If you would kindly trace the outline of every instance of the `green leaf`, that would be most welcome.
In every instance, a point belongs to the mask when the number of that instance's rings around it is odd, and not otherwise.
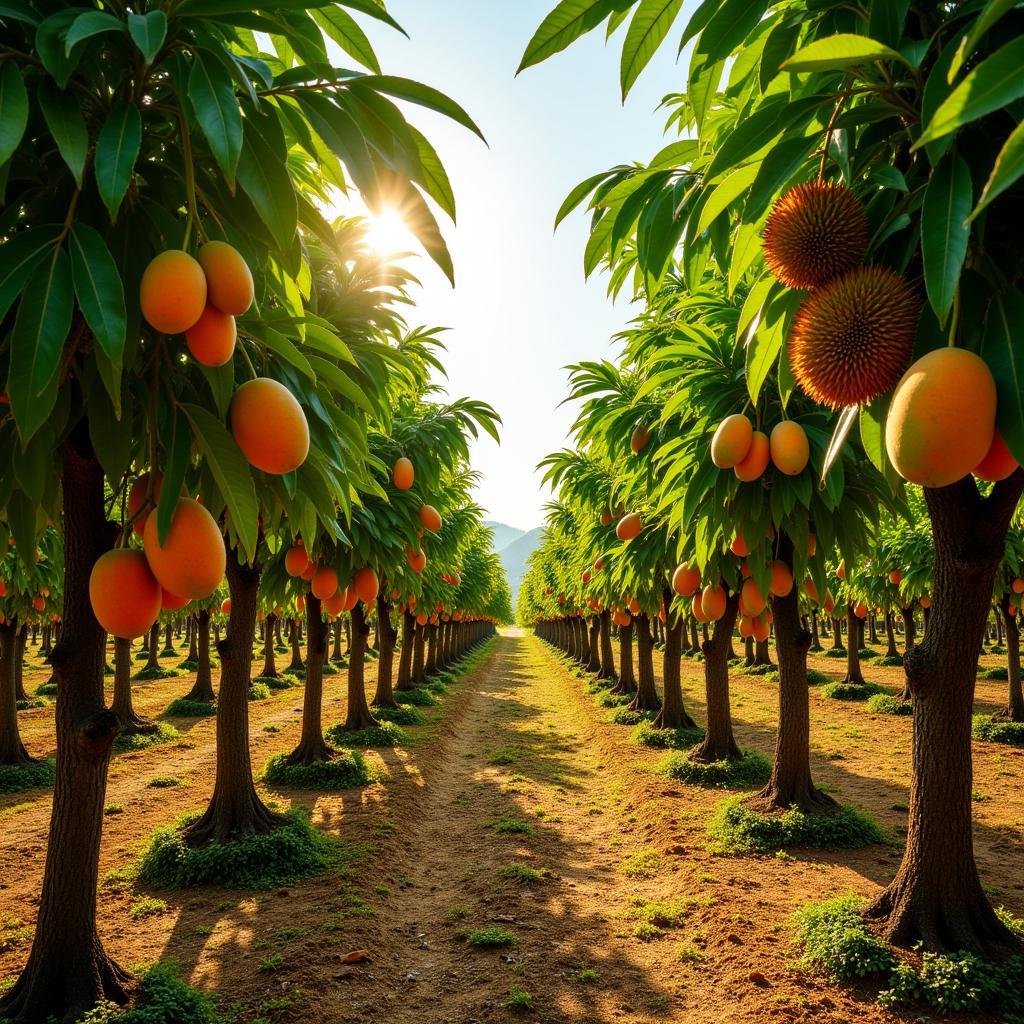
[[[860,408],[860,430],[863,448],[869,459],[876,469],[884,473],[888,460],[885,444],[885,422],[891,395],[885,395]]]
[[[800,25],[798,21],[782,20],[771,29],[765,41],[760,60],[758,72],[758,84],[763,94],[769,85],[778,73],[784,60],[791,54],[799,34]]]
[[[144,15],[129,14],[127,19],[130,35],[143,56],[147,67],[152,64],[155,58],[160,51],[166,38],[167,28],[167,16],[162,10],[153,10]]]
[[[389,14],[378,0],[339,0],[340,6],[354,10],[367,15],[388,25],[405,35],[408,35],[398,22]]]
[[[416,177],[430,196],[453,221],[456,219],[456,199],[449,178],[437,152],[429,141],[418,129],[411,125],[409,127],[416,142],[422,174]]]
[[[940,138],[979,118],[998,110],[1024,96],[1024,76],[1020,73],[1024,61],[1024,37],[1019,37],[1001,48],[972,70],[956,87],[939,107],[923,132],[914,145],[914,149]]]
[[[970,31],[963,37],[950,66],[947,77],[948,82],[952,83],[966,59],[972,54],[983,36],[993,25],[1018,4],[1018,0],[987,0],[985,7],[975,20]]]
[[[640,0],[631,20],[622,49],[620,65],[620,82],[623,102],[640,74],[650,61],[663,41],[683,6],[683,0]]]
[[[170,432],[170,442],[167,448],[167,456],[163,469],[164,476],[156,512],[159,544],[165,543],[184,483],[190,460],[192,435],[189,423],[185,415],[179,415],[176,411],[172,411],[173,420]]]
[[[88,133],[79,98],[64,90],[60,89],[52,79],[46,79],[41,83],[37,92],[37,98],[47,125],[61,155],[71,171],[77,183],[81,188],[89,143]]]
[[[0,68],[0,165],[6,163],[14,153],[21,141],[27,126],[29,108],[27,92],[19,69],[14,59],[7,59]]]
[[[56,400],[56,386],[61,359],[71,322],[73,297],[70,263],[64,249],[59,249],[34,270],[22,294],[10,341],[10,365],[8,379],[8,392],[12,411],[24,445],[47,419]]]
[[[130,182],[136,160],[140,150],[142,134],[142,122],[140,112],[134,104],[125,100],[119,100],[111,110],[97,138],[95,157],[95,172],[99,193],[114,221]]]
[[[65,54],[69,55],[77,44],[96,35],[111,32],[124,32],[127,26],[124,22],[112,15],[101,11],[88,11],[76,17],[65,37]]]
[[[247,558],[251,561],[255,556],[258,534],[258,505],[250,466],[239,448],[220,420],[199,406],[183,403],[180,407],[191,423],[194,441],[201,452],[227,505],[235,529]]]
[[[750,115],[742,119],[733,131],[724,134],[724,139],[705,171],[705,181],[709,181],[755,154],[783,133],[786,127],[783,116],[789,105],[787,97],[779,95],[771,97]]]
[[[857,423],[860,406],[852,405],[844,408],[837,421],[833,435],[825,455],[819,485],[820,489],[826,489],[829,472],[838,460],[846,440],[852,428]]]
[[[1024,172],[1024,121],[1014,129],[1007,139],[997,157],[977,205],[969,217],[969,221],[973,221],[992,201],[1019,179]]]
[[[360,26],[346,11],[336,6],[331,6],[313,11],[313,18],[330,38],[345,52],[354,58],[362,65],[378,75],[382,73],[379,63],[370,41]]]
[[[803,167],[809,155],[819,144],[818,137],[801,135],[793,138],[783,140],[771,150],[760,164],[757,177],[749,191],[743,211],[743,221],[755,221],[764,214],[773,198]]]
[[[954,154],[943,159],[933,172],[924,196],[921,217],[921,236],[925,283],[929,301],[940,323],[944,323],[952,306],[967,250],[970,229],[967,223],[973,200],[970,170],[962,157]]]
[[[36,33],[35,44],[36,50],[43,65],[61,88],[65,86],[76,68],[85,48],[80,48],[69,54],[65,48],[65,35],[69,27],[83,11],[80,7],[60,10],[46,18],[39,26]]]
[[[529,67],[539,64],[553,55],[565,49],[576,40],[599,25],[610,15],[632,6],[633,0],[560,0],[556,7],[547,15],[530,40],[523,55],[517,74]]]
[[[297,204],[294,190],[288,170],[277,154],[256,131],[245,131],[237,172],[237,179],[281,250],[288,251],[295,237],[297,218]]]
[[[843,70],[879,60],[892,60],[907,64],[903,56],[894,49],[868,37],[854,34],[841,33],[816,40],[801,48],[782,64],[782,69],[791,72],[817,72],[831,70]]]
[[[71,259],[72,275],[75,294],[86,321],[114,367],[119,369],[123,359],[126,331],[126,311],[124,289],[118,268],[104,240],[92,227],[77,222],[71,231],[68,243]]]
[[[759,325],[753,328],[746,349],[746,373],[748,392],[752,401],[756,406],[763,385],[777,361],[785,339],[791,305],[787,295],[768,306]]]
[[[563,202],[556,215],[554,224],[555,230],[565,218],[582,203],[585,198],[593,192],[596,187],[609,177],[609,172],[603,172],[594,175],[575,186]]]
[[[22,490],[15,490],[10,497],[6,511],[18,554],[25,565],[33,565],[36,553],[36,541],[38,522],[37,507],[29,497]]]
[[[205,135],[216,160],[228,181],[233,188],[242,147],[243,129],[242,120],[231,77],[223,64],[208,51],[196,49],[188,82],[188,95],[198,121]]]
[[[770,5],[770,0],[724,0],[719,9],[709,21],[701,33],[696,48],[696,53],[705,57],[704,64],[726,59],[738,49],[748,35],[758,24]]]
[[[27,4],[23,4],[18,0],[5,0],[0,6],[0,21],[4,19],[18,21],[34,26],[39,25],[39,16]]]
[[[871,38],[889,46],[897,47],[903,35],[904,24],[909,6],[909,0],[871,0],[868,29],[868,33]]]
[[[1024,354],[1021,350],[1019,340],[1024,334],[1024,295],[1012,287],[996,297],[990,309],[980,354],[993,374],[997,391],[997,413],[996,426],[1011,453],[1018,462],[1024,463]]]
[[[4,318],[22,290],[33,271],[52,251],[61,233],[61,225],[42,225],[14,234],[0,246],[0,321]]]
[[[422,106],[446,116],[470,130],[482,140],[486,141],[481,131],[470,116],[460,105],[438,90],[413,80],[389,75],[367,75],[353,80],[350,87],[357,90],[370,89]]]
[[[704,205],[697,225],[697,235],[702,234],[719,215],[723,212],[741,195],[748,189],[757,176],[760,165],[758,161],[738,168],[731,173],[716,186]]]

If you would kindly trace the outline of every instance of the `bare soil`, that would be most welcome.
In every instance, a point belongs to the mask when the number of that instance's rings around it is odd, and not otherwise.
[[[145,892],[119,879],[153,829],[205,804],[213,786],[214,720],[176,720],[182,739],[113,759],[101,861],[100,931],[109,951],[130,967],[174,957],[192,983],[214,992],[239,1022],[388,1022],[392,1024],[467,1024],[523,1018],[547,1022],[877,1022],[921,1019],[920,1008],[895,1016],[876,1007],[871,989],[847,990],[801,971],[791,937],[792,912],[803,903],[851,891],[869,897],[893,875],[900,859],[898,845],[853,852],[791,851],[784,856],[714,857],[706,848],[707,816],[724,794],[673,782],[654,771],[664,752],[637,748],[544,643],[514,630],[492,642],[482,663],[456,683],[401,749],[367,752],[389,772],[390,781],[337,795],[264,790],[265,799],[307,806],[317,827],[342,838],[347,858],[342,869],[280,889],[256,894],[212,888],[187,892]],[[874,715],[863,705],[828,700],[812,690],[812,740],[815,777],[839,799],[865,809],[898,838],[905,826],[911,719]],[[1024,916],[1022,750],[975,742],[976,848],[983,879],[996,903]],[[27,957],[45,849],[50,799],[45,790],[0,797],[0,977],[11,979]],[[296,687],[250,705],[253,764],[294,746],[300,728],[301,690]],[[775,684],[736,672],[731,680],[738,742],[770,755],[774,740]],[[191,687],[190,676],[137,685],[136,710],[153,716]],[[37,756],[53,752],[53,707],[20,713],[24,741]],[[702,666],[683,660],[687,707],[699,721],[703,710]],[[325,724],[344,716],[344,676],[325,679]],[[1005,683],[978,681],[977,711],[1001,707]],[[668,904],[674,920],[652,933],[638,926],[655,901]],[[508,945],[478,949],[470,940],[482,929],[499,929],[511,936]],[[901,689],[901,670],[864,665],[866,678]],[[26,686],[31,692],[48,674],[32,651]],[[841,679],[845,663],[815,656],[813,666]],[[516,991],[528,994],[532,1009],[507,1006]],[[345,955],[365,950],[369,959],[350,964]],[[929,1021],[968,1020],[928,1011]]]

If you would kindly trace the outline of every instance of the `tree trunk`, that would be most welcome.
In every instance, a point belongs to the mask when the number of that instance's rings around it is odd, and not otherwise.
[[[601,668],[600,655],[600,616],[596,614],[590,617],[589,632],[589,648],[586,668],[588,672],[595,673],[599,673]]]
[[[184,696],[186,700],[211,703],[216,699],[212,685],[210,654],[211,615],[209,610],[204,609],[199,612],[192,631],[197,638],[196,679],[192,689]]]
[[[1020,634],[1016,617],[1009,614],[1009,595],[1004,595],[1001,602],[1001,613],[1005,623],[1005,629],[1008,675],[1008,700],[1007,707],[997,717],[1017,722],[1024,722],[1024,693],[1022,689],[1020,647]]]
[[[382,587],[377,598],[377,607],[378,635],[380,644],[377,674],[377,687],[372,703],[373,707],[399,708],[394,697],[392,683],[394,653],[397,631],[392,622],[390,605]]]
[[[606,610],[600,613],[600,634],[599,638],[600,652],[600,663],[599,678],[605,679],[616,680],[616,675],[613,651],[611,640],[610,617],[610,612]]]
[[[260,567],[243,565],[237,548],[228,548],[226,570],[231,606],[225,637],[218,645],[221,667],[220,685],[216,719],[216,776],[214,792],[207,810],[185,832],[186,841],[194,847],[213,842],[223,843],[247,834],[265,834],[288,823],[287,817],[268,809],[256,793],[252,773],[249,743],[248,691],[251,684],[252,646],[256,617]]]
[[[415,626],[415,618],[407,609],[402,616],[402,638],[396,690],[401,691],[408,691],[413,689],[412,674],[413,634]]]
[[[905,658],[905,671],[914,698],[912,772],[908,828],[903,859],[896,877],[866,911],[867,917],[880,923],[883,937],[906,948],[920,942],[926,949],[941,951],[966,950],[994,959],[1020,950],[1020,942],[997,917],[982,888],[973,853],[971,724],[977,662],[997,569],[1004,554],[1006,531],[1024,485],[1024,472],[1017,470],[1011,477],[996,484],[987,500],[981,497],[971,476],[943,489],[924,489],[932,526],[934,553],[932,618],[923,640]]]
[[[424,627],[426,634],[425,638],[426,652],[426,657],[424,669],[425,677],[429,678],[435,673],[437,664],[437,646],[438,626],[434,624],[430,624]]]
[[[711,639],[703,645],[707,725],[704,740],[694,748],[690,756],[695,760],[706,763],[741,757],[741,752],[735,740],[732,726],[729,687],[729,666],[728,653],[738,611],[738,594],[729,592],[725,613],[715,624]]]
[[[30,699],[24,687],[24,666],[27,637],[27,629],[23,624],[16,635],[14,662],[15,688],[17,700],[26,701]]]
[[[904,624],[904,662],[916,645],[916,626],[912,607],[901,608],[901,614]],[[901,698],[905,700],[911,700],[913,695],[908,677]]]
[[[749,667],[755,664],[755,653],[753,637],[749,636],[744,638],[744,666]]]
[[[149,631],[148,640],[148,658],[143,670],[154,672],[160,672],[159,651],[160,625],[157,621]]]
[[[121,734],[151,734],[156,732],[157,724],[136,714],[133,705],[131,685],[131,640],[115,638],[114,643],[115,674],[113,698],[111,709],[118,719]]]
[[[682,618],[674,613],[671,608],[672,592],[667,589],[664,597],[667,615],[663,656],[663,704],[653,726],[657,728],[675,728],[696,729],[696,724],[684,707],[681,683],[681,644],[684,625]]]
[[[899,657],[899,652],[896,644],[896,640],[893,622],[893,612],[890,610],[885,612],[885,623],[887,643],[886,657],[895,659]]]
[[[342,624],[340,618],[333,623],[333,638],[332,661],[339,664],[342,660],[343,656],[341,644],[342,630]]]
[[[650,629],[650,621],[646,613],[641,612],[633,618],[637,635],[638,679],[637,693],[629,706],[633,711],[653,711],[658,710],[660,703],[656,688],[653,664],[653,640]]]
[[[618,681],[612,689],[612,693],[632,695],[636,690],[636,681],[633,664],[633,627],[632,620],[628,626],[619,626],[619,648],[620,652]]]
[[[260,675],[266,678],[279,678],[276,666],[276,656],[274,648],[274,625],[277,618],[276,614],[271,613],[266,616],[263,641],[264,647],[264,663]]]
[[[413,647],[412,680],[413,684],[418,685],[424,681],[424,656],[425,627],[415,623],[413,633]]]
[[[286,671],[295,672],[301,672],[304,668],[301,646],[301,640],[298,619],[292,619],[290,627],[291,661]]]
[[[810,651],[818,652],[822,650],[819,634],[817,610],[812,609],[810,617],[811,633],[811,642]]]
[[[859,654],[859,637],[860,623],[853,606],[848,604],[847,609],[847,670],[843,682],[862,686],[865,682],[861,669]]]
[[[0,1000],[0,1019],[9,1017],[14,1024],[40,1024],[52,1016],[61,1024],[72,1024],[103,999],[126,1003],[129,978],[105,953],[96,929],[96,893],[108,763],[118,726],[115,714],[104,706],[104,632],[92,614],[87,588],[93,564],[114,542],[114,529],[104,516],[104,474],[90,447],[86,422],[77,424],[63,449],[62,483],[64,515],[64,601],[62,633],[50,657],[58,687],[55,716],[57,740],[56,776],[42,889],[31,953],[19,979]]]
[[[763,812],[783,812],[794,806],[808,813],[831,813],[838,807],[834,800],[815,787],[811,776],[809,745],[809,696],[806,661],[811,637],[800,625],[798,587],[793,587],[785,597],[773,596],[771,600],[774,619],[779,676],[779,705],[777,738],[771,778],[765,788],[749,802],[752,809]],[[780,534],[777,557],[793,571],[793,545],[788,535]],[[838,637],[838,626],[833,619],[833,626]]]
[[[347,731],[356,731],[377,726],[380,724],[373,716],[366,701],[364,657],[369,630],[363,606],[359,601],[351,611],[351,647],[349,657],[347,699],[347,716],[343,729]]]
[[[843,651],[841,621],[834,616],[831,621],[832,627],[833,642],[830,649],[837,651]],[[850,642],[849,637],[847,642]]]
[[[189,649],[186,661],[198,665],[198,631],[196,626],[197,620],[197,616],[193,615],[189,617],[187,630],[189,634]]]
[[[0,625],[0,765],[13,766],[28,764],[33,762],[21,740],[17,716],[17,699],[15,689],[15,662],[18,650],[18,624],[16,619],[10,619]]]
[[[169,619],[164,626],[164,647],[161,653],[164,656],[173,656],[177,653],[173,644],[173,624]]]
[[[298,745],[288,756],[287,763],[307,765],[330,759],[332,751],[324,739],[322,721],[323,670],[327,652],[327,626],[322,615],[321,601],[311,593],[306,596],[307,634],[307,652],[301,733]]]
[[[767,640],[761,641],[755,639],[754,644],[755,653],[754,660],[754,664],[761,666],[772,666],[769,644]]]

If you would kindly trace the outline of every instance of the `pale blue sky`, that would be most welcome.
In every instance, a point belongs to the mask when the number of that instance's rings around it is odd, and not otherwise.
[[[624,161],[648,158],[663,145],[664,114],[655,109],[665,93],[679,91],[682,83],[672,44],[664,46],[622,107],[617,83],[622,30],[606,47],[602,30],[549,61],[514,78],[522,50],[554,0],[389,0],[388,8],[411,37],[373,27],[372,36],[384,71],[417,78],[443,90],[463,104],[481,127],[490,146],[442,118],[410,108],[410,114],[437,147],[452,179],[458,205],[458,227],[443,226],[455,261],[456,287],[454,291],[423,256],[413,266],[424,283],[416,320],[447,326],[449,392],[490,401],[505,420],[501,447],[486,439],[474,449],[474,466],[485,475],[477,496],[492,518],[526,529],[540,524],[546,499],[534,468],[543,455],[562,446],[573,415],[569,407],[558,408],[566,393],[565,364],[610,355],[609,339],[632,315],[626,301],[611,305],[603,278],[583,279],[582,255],[587,233],[586,215],[577,214],[552,233],[553,217],[570,188],[589,175]],[[682,32],[685,12],[673,33]]]

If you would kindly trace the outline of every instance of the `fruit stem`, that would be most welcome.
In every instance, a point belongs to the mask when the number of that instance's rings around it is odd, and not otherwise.
[[[819,169],[818,180],[823,181],[827,162],[830,140],[835,124],[842,109],[850,95],[850,91],[848,90],[840,94],[825,131],[825,135],[823,149]]]
[[[954,293],[952,311],[951,315],[948,346],[955,347],[959,324],[961,305],[961,289],[958,283]]]

